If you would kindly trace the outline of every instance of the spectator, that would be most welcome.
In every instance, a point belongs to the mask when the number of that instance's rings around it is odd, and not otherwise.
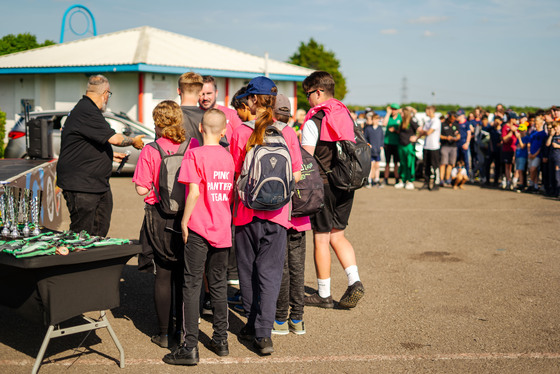
[[[390,172],[390,162],[393,161],[394,165],[394,170],[395,184],[399,184],[399,139],[398,130],[402,122],[401,110],[399,104],[394,103],[386,108],[386,114],[383,121],[383,126],[385,129],[384,145],[385,161],[386,162],[384,174],[384,179],[385,185],[388,185],[388,180]]]
[[[544,127],[545,124],[543,116],[537,116],[535,121],[536,129],[531,135],[528,141],[528,157],[529,175],[530,179],[528,182],[528,192],[534,192],[539,190],[539,168],[541,167],[542,159],[542,149],[547,137]]]
[[[441,141],[441,146],[440,185],[451,185],[451,173],[452,169],[455,165],[457,157],[457,149],[456,142],[460,139],[460,135],[455,124],[456,115],[455,112],[448,112],[448,115],[443,124],[440,137]]]
[[[470,178],[472,173],[470,166],[471,166],[470,159],[470,145],[473,132],[472,124],[468,121],[466,119],[465,113],[463,109],[459,109],[456,113],[457,119],[456,125],[460,135],[460,139],[457,141],[457,145],[458,159],[465,161],[465,167]]]
[[[556,178],[556,183],[555,188],[552,195],[555,197],[559,197],[560,191],[560,122],[555,121],[551,123],[551,126],[547,140],[546,145],[550,147],[550,157],[549,162],[551,162],[553,166]]]
[[[219,109],[226,115],[227,121],[227,128],[225,138],[226,142],[229,143],[234,129],[241,125],[241,121],[237,115],[235,110],[217,104],[218,90],[216,81],[213,76],[203,76],[203,86],[199,98],[199,105],[201,109],[205,111],[211,108]],[[221,144],[224,144],[223,139]]]
[[[502,161],[505,177],[504,181],[502,183],[502,189],[512,190],[513,188],[512,182],[513,172],[513,165],[515,154],[518,137],[517,130],[517,121],[518,117],[515,112],[509,112],[507,116],[507,122],[502,127],[501,133],[502,135]]]
[[[381,151],[383,148],[383,140],[384,134],[379,122],[380,122],[380,116],[373,112],[369,112],[366,117],[366,125],[364,128],[364,134],[367,141],[371,148],[371,169],[367,187],[370,188],[374,185],[382,186],[379,182],[380,171],[379,166]]]
[[[183,113],[183,126],[187,137],[197,139],[198,143],[202,145],[202,135],[199,130],[199,125],[201,122],[204,112],[201,108],[197,106],[200,92],[201,92],[203,85],[203,78],[199,74],[192,72],[188,72],[183,74],[182,74],[178,81],[178,88],[177,90],[180,97],[181,104],[181,109]]]
[[[524,122],[519,125],[518,130],[516,134],[518,141],[515,157],[515,176],[513,179],[513,187],[519,190],[523,190],[526,183],[526,175],[528,155],[527,145],[529,140],[529,136],[527,133],[528,123]]]
[[[415,145],[417,138],[417,130],[419,126],[415,116],[416,110],[410,106],[403,109],[402,122],[398,130],[399,140],[399,151],[400,169],[399,167],[401,181],[393,186],[398,189],[403,187],[408,190],[414,190],[415,170],[415,164],[416,160],[415,151]]]
[[[486,172],[486,180],[488,184],[490,184],[491,170],[492,164],[494,167],[494,176],[493,185],[498,186],[501,175],[501,143],[502,145],[501,130],[502,121],[501,117],[495,117],[493,122],[491,126],[487,126],[486,130],[489,134],[489,147],[488,156],[485,162]]]
[[[474,172],[480,179],[481,184],[486,184],[486,172],[485,165],[489,150],[489,134],[486,130],[488,123],[488,117],[485,115],[483,115],[480,121],[478,121],[474,131],[473,142],[475,146],[476,160],[476,164]]]
[[[435,190],[439,189],[439,182],[438,178],[440,163],[440,148],[441,126],[441,121],[435,115],[436,107],[432,105],[426,108],[426,114],[428,118],[420,131],[419,136],[425,136],[423,155],[424,167],[424,184],[423,188],[427,188],[430,190]],[[431,174],[433,169],[434,181],[433,188],[430,184]]]
[[[238,98],[238,97],[243,95],[247,91],[247,86],[244,86],[238,90],[231,101],[231,105],[237,112],[238,116],[242,122],[251,121],[256,117],[251,113],[246,97]]]
[[[453,168],[451,174],[452,181],[454,190],[460,189],[464,189],[463,185],[469,180],[468,176],[464,161],[460,159],[457,163],[456,167]]]

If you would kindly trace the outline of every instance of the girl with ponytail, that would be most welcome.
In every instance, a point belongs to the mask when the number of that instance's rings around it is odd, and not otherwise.
[[[240,338],[253,341],[254,348],[263,356],[274,352],[271,337],[276,310],[276,302],[278,298],[282,276],[287,240],[287,230],[290,226],[290,217],[289,204],[273,211],[260,211],[245,207],[241,201],[236,201],[236,205],[233,209],[234,213],[236,252],[243,305],[248,321],[239,334]],[[262,76],[251,80],[245,93],[236,98],[240,99],[246,97],[251,113],[256,116],[253,124],[247,123],[234,129],[230,149],[234,160],[236,176],[240,174],[247,151],[257,145],[263,144],[267,127],[274,124],[273,111],[277,93],[277,88],[273,81]],[[290,153],[293,173],[296,181],[301,177],[302,160],[298,138],[294,130],[289,125],[282,128],[282,134],[287,144]]]

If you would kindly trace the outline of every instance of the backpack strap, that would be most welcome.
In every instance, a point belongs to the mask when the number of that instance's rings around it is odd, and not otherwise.
[[[248,121],[241,123],[244,125],[248,127],[253,130],[255,129],[255,120],[250,120],[252,121]]]

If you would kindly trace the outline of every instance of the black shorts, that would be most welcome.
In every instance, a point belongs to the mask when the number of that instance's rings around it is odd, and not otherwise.
[[[385,144],[384,146],[384,150],[385,158],[386,165],[389,165],[391,160],[391,156],[393,156],[393,163],[395,164],[399,162],[399,160],[398,145]]]
[[[501,159],[502,163],[511,164],[513,163],[514,156],[514,152],[513,151],[509,152],[505,151],[502,151],[501,155]]]
[[[340,230],[344,230],[348,224],[348,222],[352,207],[354,195],[354,191],[350,192],[344,191],[331,186],[330,185],[324,185],[324,201],[325,205],[321,211],[310,217],[312,228],[315,232],[330,232],[334,229]]]

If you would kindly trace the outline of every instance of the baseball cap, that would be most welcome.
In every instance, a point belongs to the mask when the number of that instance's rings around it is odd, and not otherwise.
[[[247,91],[243,94],[236,97],[238,99],[251,95],[268,95],[277,96],[276,92],[271,92],[271,89],[276,86],[272,80],[264,76],[260,76],[252,79],[249,83],[247,87]]]
[[[289,100],[286,96],[282,94],[278,94],[276,98],[275,106],[274,109],[274,113],[281,115],[291,116],[291,105]]]
[[[528,123],[526,122],[523,123],[518,126],[518,131],[527,131],[528,127]]]
[[[512,110],[511,112],[507,112],[507,116],[508,120],[511,119],[518,119],[518,117],[517,113],[513,112]]]
[[[390,106],[390,108],[395,109],[400,109],[400,105],[396,103],[392,103]]]
[[[458,109],[456,112],[456,116],[458,117],[462,115],[465,115],[465,111],[462,109]]]
[[[522,113],[521,112],[519,116],[520,118],[527,117],[527,114],[523,112]]]
[[[452,111],[448,111],[447,114],[449,116],[457,116],[456,112],[451,110]]]

